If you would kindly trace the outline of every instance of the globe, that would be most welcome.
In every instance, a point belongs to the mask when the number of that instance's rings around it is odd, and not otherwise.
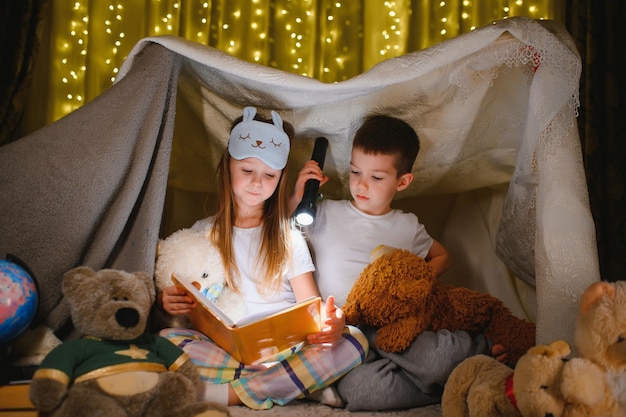
[[[28,328],[35,316],[38,304],[38,294],[36,284],[32,276],[28,273],[26,269],[17,263],[10,260],[0,260],[0,344],[4,344],[13,340]]]

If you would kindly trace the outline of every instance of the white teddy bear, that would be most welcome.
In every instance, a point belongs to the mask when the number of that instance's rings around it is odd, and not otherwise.
[[[234,322],[246,315],[246,309],[239,294],[226,286],[224,270],[220,255],[217,249],[205,234],[188,228],[184,228],[159,241],[157,248],[157,257],[155,267],[155,280],[157,291],[162,291],[165,287],[173,285],[172,273],[180,280],[192,283],[197,282],[200,286],[199,290]],[[176,317],[168,325],[188,327],[190,323],[187,318],[183,319]]]

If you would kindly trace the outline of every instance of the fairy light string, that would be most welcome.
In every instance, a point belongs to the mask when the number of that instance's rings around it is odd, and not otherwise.
[[[367,2],[352,0],[191,0],[62,0],[53,12],[50,87],[52,103],[49,119],[53,121],[73,111],[111,86],[124,59],[134,44],[143,37],[170,34],[212,46],[241,59],[329,82],[338,82],[355,76],[381,61],[432,45],[496,20],[521,15],[539,19],[554,19],[556,0],[431,0],[425,3],[406,0],[388,0],[377,2]]]

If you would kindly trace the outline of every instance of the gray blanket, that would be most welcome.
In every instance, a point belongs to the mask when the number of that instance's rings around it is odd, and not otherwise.
[[[87,265],[97,269],[107,267],[136,271],[152,271],[164,200],[170,156],[180,58],[160,46],[147,49],[140,54],[132,71],[122,80],[96,99],[58,121],[0,149],[0,256],[10,253],[27,263],[38,282],[40,302],[36,323],[42,322],[55,331],[61,329],[69,318],[69,307],[62,301],[61,278],[66,271],[78,265]]]

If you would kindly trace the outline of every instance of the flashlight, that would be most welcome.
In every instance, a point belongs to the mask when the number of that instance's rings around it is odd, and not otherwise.
[[[293,215],[297,223],[302,226],[307,226],[312,224],[315,219],[316,213],[316,201],[318,197],[318,193],[320,182],[319,180],[309,179],[305,184],[303,196]],[[319,164],[320,169],[323,169],[328,144],[328,140],[324,137],[318,137],[315,142],[311,159],[315,161]]]

